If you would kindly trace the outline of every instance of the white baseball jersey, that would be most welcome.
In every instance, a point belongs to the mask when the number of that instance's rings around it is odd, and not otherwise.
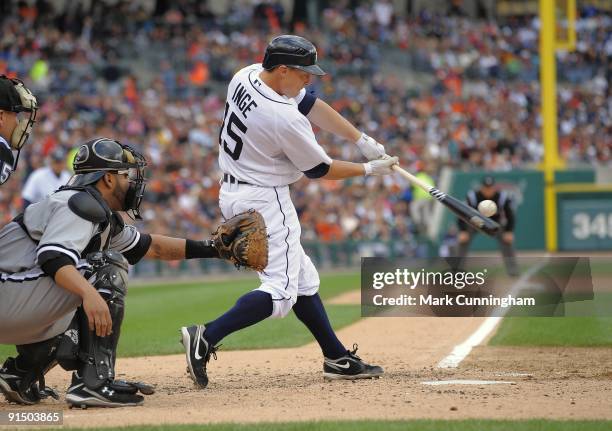
[[[250,184],[269,187],[281,186],[293,183],[302,177],[303,173],[323,164],[331,165],[332,160],[317,142],[309,120],[298,108],[299,103],[306,93],[303,89],[295,99],[279,95],[258,78],[263,69],[261,64],[254,64],[243,69],[236,73],[229,84],[223,123],[220,134],[219,164],[222,171]]]
[[[71,177],[70,173],[64,170],[57,176],[50,167],[46,166],[36,170],[30,174],[24,186],[22,193],[22,197],[31,203],[35,203],[40,201],[55,191],[61,186],[66,184]]]

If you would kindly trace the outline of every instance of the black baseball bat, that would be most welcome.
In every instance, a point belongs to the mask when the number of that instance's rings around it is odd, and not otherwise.
[[[471,226],[484,233],[491,236],[495,236],[500,230],[500,224],[481,214],[478,210],[471,207],[465,203],[441,191],[434,187],[427,184],[397,165],[392,168],[407,179],[411,183],[419,187],[427,192],[465,222]]]

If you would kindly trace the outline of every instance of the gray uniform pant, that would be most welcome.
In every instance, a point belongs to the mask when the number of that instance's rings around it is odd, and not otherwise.
[[[507,273],[512,276],[518,275],[518,264],[517,266],[515,251],[512,243],[508,243],[502,239],[502,231],[496,235],[497,242],[498,241],[503,258]],[[477,232],[469,231],[469,239],[464,243],[458,242],[458,251],[457,256],[461,258],[461,262],[466,257],[472,240]],[[463,263],[459,266],[463,268]]]
[[[82,301],[80,297],[71,293],[55,284],[51,278],[38,272],[39,277],[32,280],[37,274],[34,270],[29,272],[9,275],[3,273],[0,282],[0,344],[13,344],[17,345],[34,343],[46,340],[63,333],[68,327],[76,310]]]

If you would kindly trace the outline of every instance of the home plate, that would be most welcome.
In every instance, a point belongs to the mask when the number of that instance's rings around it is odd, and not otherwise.
[[[533,374],[529,373],[511,372],[502,372],[501,373],[497,373],[493,374],[496,376],[505,377],[533,377]]]
[[[437,386],[446,385],[484,385],[505,384],[511,384],[516,383],[511,381],[503,381],[481,380],[440,380],[438,381],[426,381],[421,383],[425,385]]]

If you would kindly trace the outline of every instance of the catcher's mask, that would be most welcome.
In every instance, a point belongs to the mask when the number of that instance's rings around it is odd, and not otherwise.
[[[10,137],[10,145],[12,149],[17,150],[17,154],[13,166],[13,170],[16,169],[21,149],[28,139],[31,134],[35,121],[38,108],[38,103],[36,98],[20,79],[10,78],[4,75],[0,75],[0,109],[6,111],[17,113],[27,113],[27,117],[18,119],[17,124]]]
[[[98,138],[81,145],[73,162],[74,175],[67,185],[72,186],[82,186],[94,184],[108,172],[118,174],[127,175],[129,180],[129,187],[125,195],[122,210],[127,212],[132,218],[141,219],[139,207],[143,197],[146,185],[144,174],[146,158],[129,146],[108,138]]]

